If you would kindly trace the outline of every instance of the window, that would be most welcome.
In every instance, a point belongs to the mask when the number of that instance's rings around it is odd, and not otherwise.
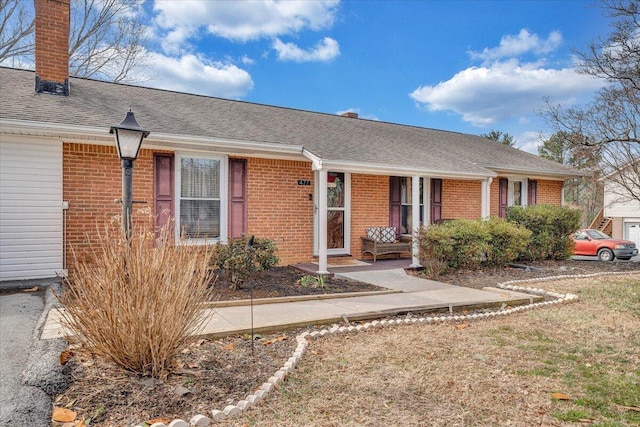
[[[509,183],[509,192],[508,196],[509,200],[508,206],[522,206],[522,181],[513,181],[509,180],[508,185]]]
[[[178,190],[177,205],[177,217],[179,221],[176,232],[184,239],[196,239],[200,242],[205,241],[217,241],[226,239],[226,160],[222,158],[183,155],[178,158],[176,177],[178,181],[176,186]]]

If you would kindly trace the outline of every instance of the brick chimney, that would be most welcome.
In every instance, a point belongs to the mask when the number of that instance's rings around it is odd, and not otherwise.
[[[347,111],[349,112],[345,112],[341,114],[340,115],[340,116],[350,118],[358,118],[358,113]]]
[[[69,96],[69,56],[70,7],[70,0],[34,0],[35,12],[35,92],[44,93]]]

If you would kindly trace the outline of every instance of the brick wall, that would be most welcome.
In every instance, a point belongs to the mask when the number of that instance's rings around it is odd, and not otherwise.
[[[313,200],[309,200],[309,194],[314,194],[313,174],[310,162],[249,158],[247,162],[247,232],[256,236],[273,239],[279,248],[278,255],[282,265],[311,261],[313,255]],[[311,186],[298,185],[298,180],[311,180]]]
[[[481,216],[481,182],[469,180],[452,180],[444,179],[442,193],[442,219],[479,219]]]
[[[352,257],[360,258],[361,254],[361,242],[360,237],[365,236],[366,228],[376,226],[389,226],[389,177],[372,175],[351,174],[351,195],[352,199],[351,208],[351,245],[350,249]]]
[[[546,204],[560,206],[562,201],[562,193],[563,181],[537,180],[537,204]]]
[[[67,262],[69,267],[73,266],[72,247],[80,257],[89,249],[86,234],[95,235],[98,226],[122,212],[122,205],[113,201],[122,197],[122,181],[121,164],[115,146],[107,146],[70,143],[64,143],[63,148],[63,199],[69,202],[67,213]],[[142,148],[134,165],[133,186],[133,201],[147,201],[145,205],[133,204],[134,212],[146,206],[153,211],[153,151]]]

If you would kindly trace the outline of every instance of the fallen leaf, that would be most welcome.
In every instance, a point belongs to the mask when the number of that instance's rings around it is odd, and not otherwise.
[[[187,366],[191,369],[199,369],[200,367],[200,365],[196,362],[189,362]]]
[[[227,345],[222,348],[224,350],[230,350],[234,349],[235,345],[234,343],[231,343]]]
[[[158,423],[169,424],[171,421],[171,419],[166,417],[158,417],[160,418],[156,418],[146,421],[145,423],[149,425],[153,425],[154,423]]]
[[[60,360],[60,364],[64,366],[71,358],[75,356],[75,353],[72,351],[67,349],[67,350],[62,351],[59,358]]]
[[[631,411],[640,412],[640,407],[635,405],[629,406],[617,405],[624,409],[631,410]]]
[[[468,328],[470,325],[467,323],[463,324],[456,325],[456,329],[461,330]]]
[[[593,423],[594,420],[592,419],[578,419],[578,422],[583,423],[589,423],[589,424]]]
[[[22,292],[35,292],[39,290],[39,287],[37,286],[34,287],[22,290],[24,291]]]
[[[557,392],[553,393],[551,393],[551,397],[554,399],[559,400],[571,400],[571,397],[563,393]]]
[[[75,425],[75,427],[86,427],[85,418],[82,418],[82,419],[78,421]]]
[[[286,340],[289,337],[285,336],[280,336],[278,337],[273,339],[267,340],[264,343],[263,341],[263,345],[267,346],[272,344]]]
[[[76,421],[77,413],[68,409],[59,407],[55,407],[53,411],[52,420],[58,422],[71,422]]]

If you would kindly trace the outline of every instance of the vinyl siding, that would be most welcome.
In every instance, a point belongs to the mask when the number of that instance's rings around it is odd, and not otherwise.
[[[0,142],[0,280],[15,280],[54,277],[63,271],[62,171],[62,144],[58,141],[22,138],[2,135]]]

